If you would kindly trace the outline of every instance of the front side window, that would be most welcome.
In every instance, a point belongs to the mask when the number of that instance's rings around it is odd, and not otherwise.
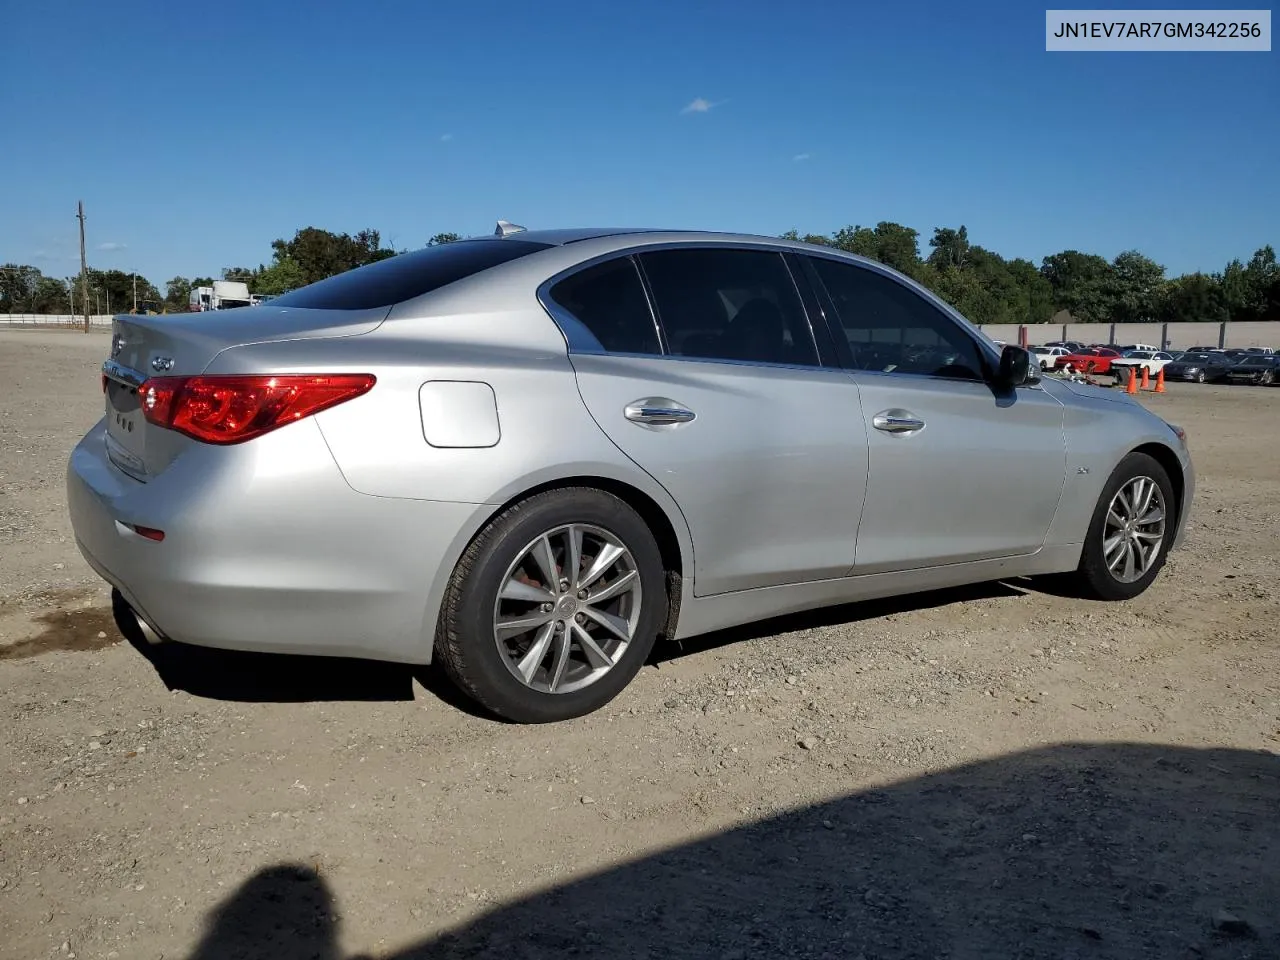
[[[641,254],[639,258],[650,286],[670,355],[693,358],[807,366],[819,366],[816,347],[800,297],[781,254],[769,251],[695,248],[654,251]]]
[[[883,274],[860,266],[816,257],[809,259],[834,303],[844,333],[850,345],[854,369],[890,373],[901,373],[982,381],[984,365],[977,344],[951,318],[908,287]]]
[[[607,352],[654,355],[662,354],[655,324],[640,277],[633,260],[628,256],[594,265],[557,282],[549,292],[550,298],[584,325]]]

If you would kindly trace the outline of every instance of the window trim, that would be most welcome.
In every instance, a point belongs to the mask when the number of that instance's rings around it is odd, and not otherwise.
[[[999,356],[983,337],[975,333],[973,325],[952,306],[919,283],[878,262],[805,250],[802,255],[808,258],[829,261],[850,267],[863,269],[892,281],[937,309],[953,326],[959,334],[967,338],[974,346],[983,367],[981,379],[942,377],[931,374],[905,372],[864,370],[853,365],[853,356],[834,300],[817,270],[810,262],[806,264],[813,284],[820,290],[826,304],[830,306],[831,316],[839,325],[839,335],[835,329],[831,330],[842,364],[851,374],[920,379],[936,382],[990,384],[999,366]]]
[[[570,354],[605,356],[652,360],[658,359],[691,363],[714,363],[765,369],[816,371],[821,370],[845,370],[844,366],[822,349],[816,326],[821,321],[811,313],[809,302],[789,256],[803,252],[787,245],[763,242],[699,240],[646,243],[641,242],[589,258],[560,271],[540,283],[536,292],[536,299],[561,329]],[[671,250],[755,251],[774,254],[778,256],[796,294],[818,363],[814,365],[804,364],[773,363],[725,358],[688,357],[671,353],[668,340],[647,274],[640,258],[642,254]],[[657,330],[661,354],[611,352],[607,350],[582,322],[554,300],[549,291],[559,282],[602,263],[623,257],[630,258],[640,276],[651,316]]]
[[[614,251],[581,262],[556,274],[539,284],[535,297],[560,328],[570,354],[582,354],[639,358],[659,358],[668,356],[663,330],[657,320],[650,290],[638,260],[628,251]],[[560,283],[592,269],[619,260],[627,260],[640,283],[651,324],[653,324],[659,347],[659,353],[645,353],[608,351],[586,324],[553,297],[551,291]]]

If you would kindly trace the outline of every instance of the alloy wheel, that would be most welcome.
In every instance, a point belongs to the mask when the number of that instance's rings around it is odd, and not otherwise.
[[[525,686],[543,693],[565,694],[587,687],[609,672],[630,646],[639,623],[643,598],[640,574],[632,554],[620,539],[596,525],[568,524],[554,528],[524,546],[502,579],[493,615],[493,635],[508,670]]]
[[[1146,575],[1158,557],[1165,538],[1166,526],[1166,511],[1163,492],[1155,480],[1145,475],[1128,480],[1113,497],[1108,509],[1103,537],[1103,553],[1108,572],[1121,583],[1132,583]]]

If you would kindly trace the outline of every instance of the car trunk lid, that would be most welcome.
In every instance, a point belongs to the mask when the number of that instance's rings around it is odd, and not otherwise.
[[[199,375],[221,353],[230,348],[264,342],[358,336],[373,331],[385,318],[390,308],[381,307],[365,310],[330,310],[272,307],[265,305],[231,310],[156,316],[122,315],[114,318],[110,355],[103,367],[108,455],[120,470],[143,482],[163,471],[182,450],[196,441],[148,422],[143,415],[139,390],[149,377]]]

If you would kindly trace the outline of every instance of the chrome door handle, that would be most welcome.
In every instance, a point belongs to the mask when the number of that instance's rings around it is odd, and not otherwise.
[[[921,430],[926,426],[924,421],[908,411],[895,409],[880,412],[872,418],[872,425],[878,430],[894,434],[902,434],[915,432]]]
[[[624,416],[629,420],[640,424],[657,426],[684,423],[694,420],[696,415],[689,409],[669,398],[654,397],[637,400],[626,406]]]

